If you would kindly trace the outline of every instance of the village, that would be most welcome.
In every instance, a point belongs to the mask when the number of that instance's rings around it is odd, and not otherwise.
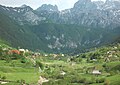
[[[90,52],[78,54],[73,56],[71,56],[67,54],[52,54],[36,52],[30,51],[31,50],[21,48],[17,49],[8,46],[4,46],[0,45],[0,83],[6,85],[20,85],[18,84],[25,85],[63,85],[63,83],[66,85],[112,85],[118,85],[120,76],[120,68],[119,70],[120,62],[120,45],[118,42],[118,44],[111,46],[106,47],[102,47]],[[118,80],[114,80],[114,76],[118,78]],[[118,83],[116,84],[112,84],[116,82]],[[24,74],[28,73],[27,74],[27,75]]]

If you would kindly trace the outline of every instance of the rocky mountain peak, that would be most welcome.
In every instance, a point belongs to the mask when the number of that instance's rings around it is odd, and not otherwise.
[[[37,11],[51,11],[56,12],[54,11],[59,11],[57,5],[54,5],[54,6],[50,4],[46,5],[48,4],[43,4],[42,6],[37,9]]]
[[[120,0],[106,0],[106,1],[104,5],[104,9],[120,9]]]
[[[91,9],[89,10],[96,9],[97,8],[96,4],[92,2],[90,1],[92,0],[79,0],[79,1],[75,3],[74,8],[76,9],[83,10],[87,9],[85,10],[89,9],[87,10]]]
[[[120,10],[116,7],[120,5],[119,1],[109,1],[109,3],[105,2],[106,3],[100,2],[102,3],[96,2],[91,2],[91,0],[78,0],[80,1],[76,2],[73,8],[64,10],[62,11],[58,11],[58,7],[57,6],[49,5],[44,4],[36,10],[33,10],[31,7],[24,5],[20,7],[16,7],[14,8],[12,7],[0,6],[1,21],[0,22],[2,27],[3,24],[1,22],[5,23],[6,29],[8,29],[8,27],[16,29],[17,28],[15,27],[20,26],[20,32],[24,34],[26,33],[25,38],[26,38],[27,35],[29,39],[24,39],[26,41],[22,41],[22,43],[25,42],[27,47],[35,47],[35,49],[41,48],[59,52],[65,50],[67,51],[69,49],[71,51],[78,48],[87,48],[97,46],[106,43],[110,42],[113,38],[113,37],[117,38],[116,37],[120,36],[120,28],[119,30],[120,24]],[[10,18],[10,24],[6,23]],[[3,33],[8,34],[5,29]],[[11,23],[11,19],[15,21],[15,25],[13,21]],[[27,45],[31,41],[30,46]],[[30,29],[25,29],[25,32],[24,29],[26,27]],[[2,18],[4,17],[8,16],[7,17],[9,18]],[[22,26],[24,30],[21,30]],[[18,25],[16,26],[16,24],[20,24]],[[13,31],[11,32],[15,32],[17,31]],[[18,43],[18,39],[16,42]],[[1,33],[2,34],[2,31],[0,31]],[[27,33],[30,32],[30,34]]]
[[[22,8],[29,7],[25,4],[24,4],[20,7]]]
[[[101,1],[93,1],[93,3],[94,3],[97,5],[97,9],[101,9],[103,6],[105,2]]]
[[[106,0],[106,2],[117,2],[115,1],[120,2],[120,0]]]
[[[18,7],[18,9],[21,9],[25,11],[32,11],[33,9],[29,6],[28,6],[25,4],[21,5],[23,6]]]
[[[99,1],[83,0],[78,0],[78,2],[76,2],[73,8],[64,10],[63,11],[59,11],[57,6],[56,5],[44,4],[36,10],[34,10],[30,7],[26,5],[22,5],[21,7],[12,8],[6,7],[1,7],[1,10],[5,10],[7,14],[8,12],[15,20],[19,20],[19,22],[26,21],[29,23],[31,23],[37,25],[40,21],[49,22],[57,23],[62,24],[72,24],[83,25],[93,27],[100,27],[104,28],[108,27],[113,28],[119,26],[120,26],[120,1],[118,0],[106,0],[106,2]],[[21,17],[25,16],[24,17],[24,18]],[[32,18],[29,18],[30,17]]]

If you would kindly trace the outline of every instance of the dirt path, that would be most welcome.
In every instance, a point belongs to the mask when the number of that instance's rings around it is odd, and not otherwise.
[[[50,80],[47,80],[47,79],[40,76],[38,81],[38,85],[42,85],[44,82],[48,82]]]
[[[6,84],[10,82],[0,81],[0,84]]]

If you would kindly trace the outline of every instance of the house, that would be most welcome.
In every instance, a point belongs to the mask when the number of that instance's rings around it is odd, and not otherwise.
[[[98,70],[93,70],[92,73],[94,75],[101,75],[101,72]]]
[[[60,55],[63,57],[66,55],[62,54]]]
[[[97,59],[92,59],[93,61],[97,61]]]
[[[53,56],[55,59],[58,55],[57,54],[53,54]]]
[[[49,55],[46,54],[43,56],[47,57]]]
[[[20,54],[20,51],[16,50],[11,50],[10,49],[9,54]]]
[[[25,53],[25,49],[19,49],[20,53],[24,54]]]
[[[60,74],[62,75],[64,75],[67,74],[63,71],[62,70]]]

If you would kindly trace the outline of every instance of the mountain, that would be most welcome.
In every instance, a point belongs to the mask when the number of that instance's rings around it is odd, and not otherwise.
[[[35,10],[34,11],[31,7],[24,5],[20,7],[16,7],[14,8],[10,7],[0,6],[1,10],[9,14],[9,18],[10,17],[19,22],[19,24],[24,25],[22,24],[38,25],[42,22],[50,23],[65,24],[71,24],[82,25],[91,27],[95,27],[108,28],[112,29],[117,27],[120,26],[120,1],[118,0],[106,0],[106,2],[98,1],[93,1],[93,2],[90,0],[77,0],[79,1],[75,3],[73,8],[60,11],[59,11],[57,6],[55,4],[55,6],[48,4],[43,4],[42,6]]]
[[[0,39],[1,39],[11,44],[11,46],[15,47],[19,47],[31,49],[31,50],[35,51],[36,49],[41,51],[59,53],[70,53],[75,51],[82,52],[90,48],[99,46],[111,43],[115,41],[120,37],[120,9],[119,7],[120,1],[110,0],[109,0],[105,2],[99,1],[91,2],[91,0],[78,0],[80,1],[76,2],[73,8],[60,11],[59,11],[57,6],[55,4],[55,6],[48,4],[49,5],[44,4],[40,7],[38,9],[34,10],[29,6],[25,5],[23,5],[20,7],[8,7],[0,5]]]
[[[18,22],[19,22],[20,25],[27,24],[35,25],[38,24],[39,21],[45,20],[45,18],[44,17],[40,17],[34,13],[34,11],[31,7],[24,5],[20,6],[22,7],[16,7],[14,8],[10,7],[0,6],[0,12],[2,12],[6,14],[11,18]]]
[[[90,0],[78,0],[80,1],[76,2],[73,8],[64,10],[59,12],[57,11],[53,11],[52,14],[48,12],[47,14],[43,13],[43,16],[47,17],[49,19],[54,23],[58,23],[63,24],[63,23],[68,24],[73,24],[89,26],[94,27],[98,27],[98,26],[103,28],[110,27],[108,28],[113,28],[119,26],[120,22],[119,18],[120,16],[120,1],[112,0],[107,0],[106,2],[98,1],[93,2]],[[41,13],[39,14],[42,14],[42,12],[37,9],[36,11]],[[46,5],[46,8],[50,8],[50,7]],[[44,12],[46,10],[45,8]]]
[[[59,11],[57,5],[54,6],[49,4],[50,5],[44,4],[42,6],[37,9],[37,11],[41,12],[42,11],[54,12],[57,11],[55,12]]]

